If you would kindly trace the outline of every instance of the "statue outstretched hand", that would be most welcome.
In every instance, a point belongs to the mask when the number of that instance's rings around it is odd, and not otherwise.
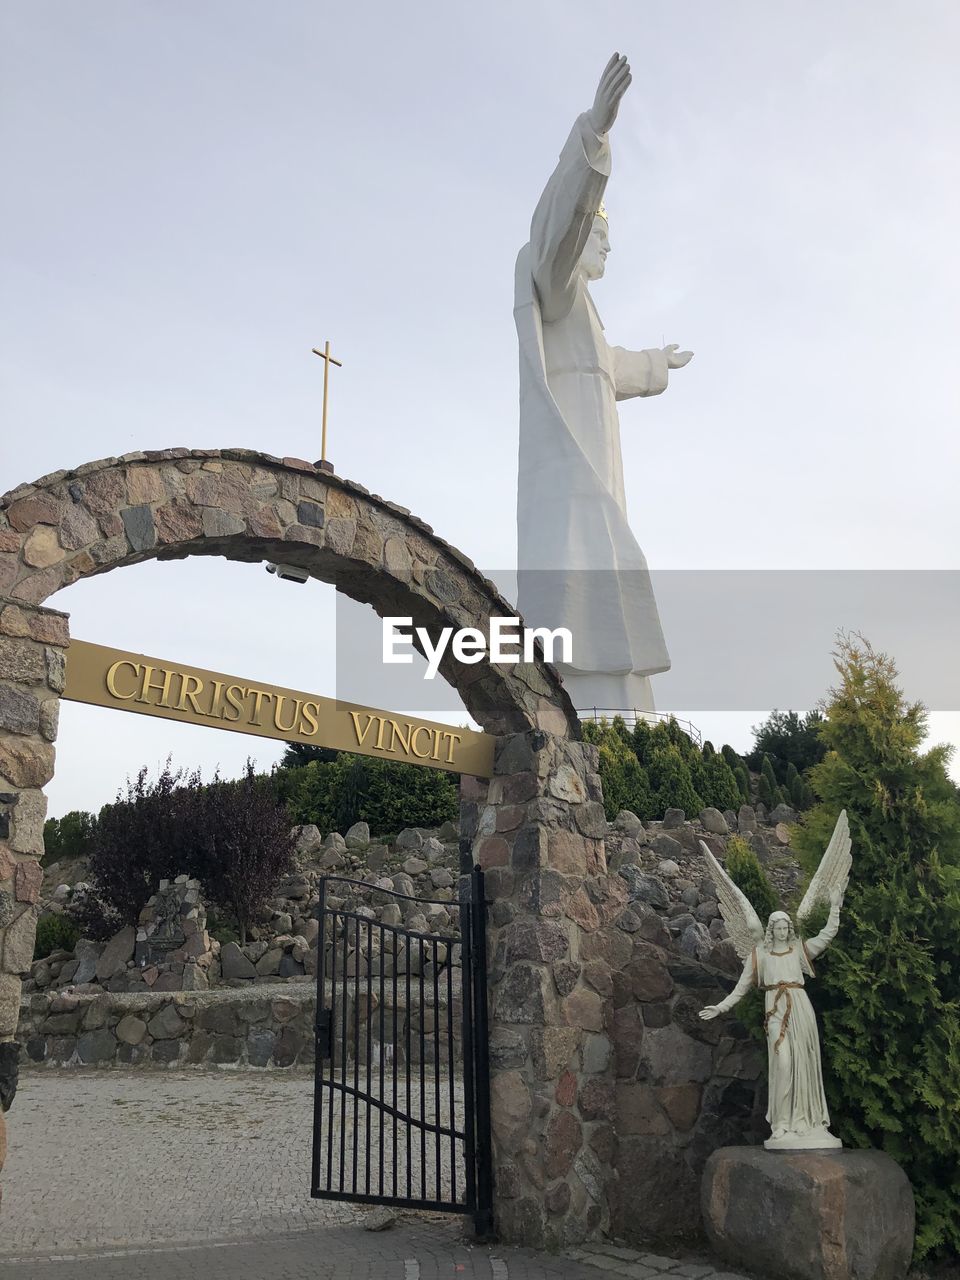
[[[669,369],[676,369],[681,368],[688,364],[693,357],[693,351],[678,351],[678,344],[670,344],[662,349],[667,361],[667,365]]]
[[[714,1005],[706,1006],[706,1007],[700,1011],[699,1016],[702,1020],[708,1021],[720,1016],[721,1011],[718,1006]]]
[[[602,74],[593,105],[587,114],[590,126],[598,136],[608,133],[616,118],[621,100],[632,79],[629,65],[625,56],[614,53]]]

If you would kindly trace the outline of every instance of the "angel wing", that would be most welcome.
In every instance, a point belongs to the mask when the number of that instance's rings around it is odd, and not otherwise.
[[[797,921],[802,921],[820,901],[828,901],[831,891],[838,890],[842,894],[846,888],[852,863],[850,834],[846,811],[842,809],[832,835],[815,874],[812,878],[797,912]]]
[[[718,904],[729,935],[740,958],[744,961],[756,945],[764,940],[764,928],[749,900],[730,878],[705,842],[701,840],[700,845],[718,892]]]

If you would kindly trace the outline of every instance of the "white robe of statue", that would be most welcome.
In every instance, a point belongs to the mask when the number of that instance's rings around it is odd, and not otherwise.
[[[626,61],[614,55],[604,74],[593,109],[578,118],[534,214],[530,241],[519,253],[515,279],[515,316],[520,348],[520,435],[518,497],[518,608],[528,626],[568,627],[573,636],[573,662],[558,665],[575,707],[653,710],[649,676],[670,666],[646,561],[627,521],[617,401],[660,394],[668,387],[668,369],[685,365],[692,354],[671,348],[634,351],[609,345],[586,283],[602,274],[608,246],[605,217],[597,216],[611,168],[608,130],[630,77]]]

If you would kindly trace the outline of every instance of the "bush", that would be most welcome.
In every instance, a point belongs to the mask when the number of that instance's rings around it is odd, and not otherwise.
[[[373,835],[393,834],[406,827],[435,827],[457,818],[459,811],[458,776],[447,771],[342,752],[334,762],[313,761],[300,769],[291,771],[284,783],[290,817],[294,823],[314,823],[323,831],[337,830],[342,833],[359,820],[367,821]]]
[[[837,939],[818,966],[817,1005],[822,1015],[826,1091],[837,1134],[850,1146],[880,1148],[904,1166],[918,1201],[916,1258],[960,1254],[960,946],[960,803],[946,768],[951,749],[942,746],[921,752],[927,716],[921,704],[908,704],[897,684],[895,664],[861,640],[842,637],[834,660],[841,680],[832,694],[820,732],[826,754],[809,776],[820,801],[798,828],[796,842],[808,871],[818,864],[840,810],[846,808],[851,826],[853,866]]]
[[[781,803],[783,799],[778,783],[772,760],[769,755],[763,754],[758,790],[759,800],[765,804],[769,809]]]
[[[668,746],[654,749],[651,756],[649,768],[651,784],[655,789],[657,816],[662,817],[668,807],[682,810],[687,817],[693,817],[704,808],[704,800],[695,790],[689,768],[677,746],[672,743]]]
[[[255,775],[250,761],[243,777],[234,783],[215,778],[211,784],[203,785],[198,772],[173,771],[169,759],[155,782],[148,782],[146,767],[127,786],[126,795],[100,811],[90,854],[91,891],[70,910],[82,933],[99,940],[136,921],[142,907],[163,879],[185,873],[200,880],[208,897],[234,913],[241,936],[280,876],[290,869],[292,857],[291,821],[285,808],[277,801],[273,779]]]
[[[244,775],[237,781],[217,781],[200,789],[193,799],[193,835],[202,857],[197,870],[207,892],[217,904],[229,909],[237,923],[241,945],[246,945],[248,929],[280,878],[292,872],[294,839],[288,813],[276,801],[269,778],[255,775],[252,763],[248,760]]]
[[[650,819],[654,816],[656,805],[646,772],[631,749],[615,735],[610,735],[611,740],[601,743],[599,769],[603,791],[605,811],[608,821],[612,821],[621,810],[628,809],[642,819]]]
[[[202,858],[196,847],[190,816],[190,796],[200,785],[200,774],[173,770],[169,758],[155,782],[148,782],[148,769],[144,767],[133,781],[128,780],[125,795],[119,794],[116,802],[101,809],[91,843],[90,876],[93,891],[75,913],[95,934],[107,928],[135,923],[142,907],[156,889],[161,878],[172,878],[183,872],[201,877]]]
[[[624,807],[646,820],[662,818],[667,808],[681,808],[691,818],[707,804],[721,809],[737,808],[742,801],[740,783],[734,767],[745,771],[742,759],[726,744],[718,754],[707,741],[701,750],[673,719],[652,725],[641,720],[629,731],[620,716],[610,722],[585,721],[582,726],[584,740],[600,747],[600,771],[606,815],[610,821]]]
[[[704,798],[708,804],[720,810],[738,809],[742,801],[738,782],[727,761],[722,754],[715,753],[705,760],[704,770],[705,780],[705,791]]]
[[[72,951],[80,935],[75,923],[67,915],[52,915],[41,917],[37,924],[34,954],[34,960],[41,959],[58,950]]]
[[[770,914],[781,908],[778,895],[760,863],[755,851],[742,837],[734,835],[728,840],[725,856],[727,874],[753,905],[764,927]]]
[[[807,810],[815,804],[814,794],[809,784],[803,776],[798,775],[793,781],[790,788],[790,803],[799,812]]]

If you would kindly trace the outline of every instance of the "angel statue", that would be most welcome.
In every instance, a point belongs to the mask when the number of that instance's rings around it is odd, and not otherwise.
[[[704,1008],[699,1016],[707,1021],[731,1009],[754,986],[765,993],[765,1030],[767,1039],[769,1103],[766,1118],[773,1132],[763,1146],[775,1150],[840,1148],[843,1143],[828,1131],[830,1121],[823,1086],[820,1045],[815,1014],[805,988],[805,979],[814,977],[813,960],[824,951],[837,934],[842,903],[852,863],[848,822],[845,810],[840,813],[832,837],[798,910],[798,919],[801,923],[819,902],[829,901],[830,909],[826,925],[817,936],[804,940],[798,937],[790,917],[782,910],[771,913],[765,931],[748,899],[735,885],[703,840],[700,844],[718,891],[718,903],[729,934],[745,968],[734,990],[721,1003]]]

